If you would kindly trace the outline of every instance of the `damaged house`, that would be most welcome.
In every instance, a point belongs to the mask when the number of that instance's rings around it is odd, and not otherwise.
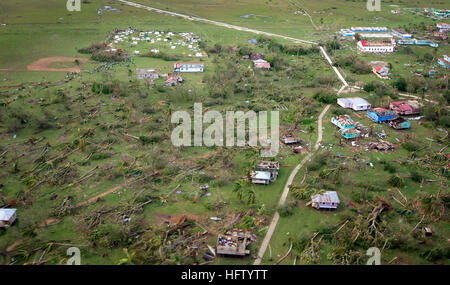
[[[418,114],[420,113],[418,105],[414,103],[409,101],[407,102],[401,101],[397,101],[399,102],[393,102],[390,104],[390,108],[395,114],[400,115],[413,115]]]
[[[382,108],[373,108],[375,109],[371,109],[367,110],[367,115],[374,121],[378,123],[380,123],[391,120],[395,118],[395,114],[390,110]]]
[[[372,68],[373,73],[382,79],[389,79],[390,73],[389,64],[386,62],[378,61],[376,62],[371,62]]]
[[[301,143],[301,139],[300,139],[292,134],[286,134],[281,137],[282,144],[283,142],[286,145],[290,144],[294,144]]]
[[[253,60],[254,66],[257,69],[264,69],[269,70],[271,67],[270,63],[267,61],[263,59],[259,59],[257,60]]]
[[[360,132],[356,128],[357,124],[353,121],[349,115],[341,115],[337,117],[332,117],[331,122],[339,128],[341,133],[346,139],[350,139],[355,138],[360,136]]]
[[[411,124],[410,122],[401,117],[399,117],[393,120],[390,120],[388,123],[391,128],[398,130],[402,129],[406,129],[410,128]]]
[[[184,80],[179,73],[169,73],[168,75],[168,79],[166,81],[166,86],[175,86],[180,83],[183,83],[184,81]]]
[[[156,80],[160,77],[158,69],[137,69],[137,79],[140,80],[144,80],[144,79],[152,81]]]
[[[269,182],[273,182],[277,179],[279,172],[279,162],[264,161],[260,161],[257,166],[258,171],[253,171],[251,174],[251,180],[253,184],[262,184],[267,185],[271,183]]]

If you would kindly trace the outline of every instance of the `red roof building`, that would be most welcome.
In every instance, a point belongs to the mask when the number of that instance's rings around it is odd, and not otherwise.
[[[415,104],[410,102],[399,101],[397,102],[392,102],[390,105],[390,109],[395,113],[398,115],[410,115],[417,114],[419,113],[419,109],[418,105]]]

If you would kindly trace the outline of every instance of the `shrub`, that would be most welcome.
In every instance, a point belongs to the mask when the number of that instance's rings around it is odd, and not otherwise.
[[[404,143],[403,142],[402,147],[408,151],[412,152],[417,151],[420,147],[421,146],[416,143],[409,141]]]
[[[388,171],[390,173],[396,173],[397,170],[395,166],[390,162],[386,161],[384,161],[380,162],[384,165],[383,169],[385,170],[383,171]]]
[[[424,176],[418,172],[416,171],[411,171],[410,174],[411,178],[414,182],[421,183],[424,178]]]
[[[290,202],[286,204],[279,207],[278,211],[280,215],[280,216],[284,217],[291,216],[294,212],[296,205],[297,205],[296,202]]]
[[[313,96],[314,99],[322,103],[329,104],[331,104],[336,103],[337,99],[335,95],[328,91],[324,90],[319,90],[321,91],[316,92]]]
[[[397,174],[393,175],[388,179],[388,184],[394,187],[401,188],[405,185],[404,179],[399,175]]]
[[[312,171],[316,171],[318,170],[325,165],[326,165],[328,157],[329,157],[329,152],[325,152],[318,154],[307,164],[307,168]]]

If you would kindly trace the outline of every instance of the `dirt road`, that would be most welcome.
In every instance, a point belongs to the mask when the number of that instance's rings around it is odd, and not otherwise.
[[[274,231],[277,225],[279,218],[279,214],[280,213],[276,212],[272,220],[266,235],[261,245],[257,258],[254,263],[254,265],[259,265],[261,262],[267,248],[269,244]],[[314,154],[314,152],[310,152],[292,172],[289,177],[287,181],[280,199],[278,205],[280,206],[284,205],[289,192],[289,188],[298,172],[303,166]],[[314,151],[318,151],[323,135],[323,127],[322,125],[323,117],[327,112],[331,105],[327,105],[321,113],[318,119],[318,138],[314,147]]]
[[[122,3],[127,5],[163,14],[169,14],[167,15],[177,16],[188,20],[201,22],[215,25],[232,29],[264,35],[272,37],[277,37],[296,42],[301,43],[306,43],[314,45],[317,45],[317,43],[311,41],[303,40],[295,38],[262,31],[257,30],[238,26],[224,23],[203,18],[186,15],[159,9],[136,3],[128,1],[122,0],[116,0]]]

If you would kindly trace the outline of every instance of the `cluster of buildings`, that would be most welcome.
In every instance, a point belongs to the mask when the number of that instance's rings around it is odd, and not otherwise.
[[[144,80],[151,83],[152,84],[158,79],[162,77],[167,77],[166,81],[165,82],[166,86],[175,86],[179,84],[184,82],[184,80],[181,75],[180,72],[169,73],[165,75],[160,74],[160,70],[158,69],[140,69],[138,68],[136,72],[137,74],[137,79],[140,80]]]
[[[353,37],[358,33],[362,39],[357,44],[358,51],[366,53],[393,53],[396,49],[397,43],[400,45],[421,45],[425,46],[438,47],[438,44],[430,40],[421,40],[413,38],[413,35],[400,28],[392,29],[390,33],[388,33],[388,27],[352,27],[349,29],[341,29],[340,32],[344,37]],[[441,23],[436,26],[440,29],[440,34],[444,34],[447,32],[449,25]],[[367,38],[390,38],[390,40],[362,40]],[[398,37],[398,43],[396,40]]]
[[[351,98],[339,98],[337,101],[338,105],[344,108],[348,108],[357,111],[361,111],[365,110],[369,118],[378,123],[386,123],[394,129],[405,129],[410,128],[410,122],[401,117],[402,116],[415,115],[420,113],[418,104],[412,101],[404,101],[392,102],[389,107],[389,109],[381,108],[372,108],[371,104],[365,99],[357,97]],[[332,123],[340,129],[343,136],[348,139],[359,137],[361,126],[353,121],[348,115],[344,115],[332,118]]]
[[[401,101],[399,102],[395,102],[391,103],[390,109],[380,108],[375,108],[367,110],[367,114],[369,118],[371,118],[374,122],[379,123],[387,123],[391,128],[399,130],[402,129],[407,129],[411,126],[410,122],[400,116],[414,114],[418,114],[418,107],[414,103],[410,103]]]
[[[425,11],[428,15],[433,17],[436,18],[442,19],[445,18],[449,18],[450,16],[450,10],[446,9],[442,9],[426,8]]]
[[[279,173],[279,169],[280,165],[279,162],[264,161],[260,161],[257,166],[257,170],[252,172],[251,173],[251,182],[254,184],[260,184],[267,185],[271,183],[272,182],[276,181],[277,178]]]
[[[145,42],[148,44],[155,44],[164,43],[173,50],[177,49],[177,47],[183,47],[188,49],[190,53],[187,55],[190,57],[205,57],[204,53],[202,53],[200,48],[198,44],[202,39],[192,33],[178,33],[159,31],[143,31],[139,32],[134,29],[128,29],[126,30],[116,30],[113,39],[113,44],[120,44],[125,43],[130,44],[130,47],[136,47],[141,42]],[[154,48],[149,50],[153,53],[159,53],[159,49]],[[141,50],[133,50],[135,55],[141,54]]]

